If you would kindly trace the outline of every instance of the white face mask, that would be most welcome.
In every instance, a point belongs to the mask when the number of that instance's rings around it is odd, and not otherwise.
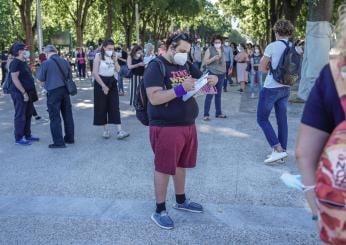
[[[186,53],[176,53],[174,56],[174,62],[177,64],[182,66],[186,64],[188,56],[188,54]]]
[[[105,52],[108,57],[111,57],[113,55],[113,51],[109,50],[106,50]]]
[[[259,54],[260,50],[259,52],[259,49],[255,49],[255,53],[258,54]]]
[[[136,56],[136,58],[141,58],[142,54],[141,53],[137,53]]]
[[[302,183],[301,179],[301,175],[294,175],[287,173],[283,173],[281,177],[281,179],[287,187],[293,188],[298,190],[303,191],[304,189],[304,185]]]
[[[228,46],[229,46],[229,42],[225,42],[225,45]]]
[[[221,44],[219,42],[218,44],[214,44],[214,47],[218,49],[221,48]]]
[[[30,56],[30,51],[26,50],[25,50],[23,54],[24,59],[25,58],[29,58]]]
[[[122,53],[120,52],[116,52],[116,56],[118,57],[122,57]]]

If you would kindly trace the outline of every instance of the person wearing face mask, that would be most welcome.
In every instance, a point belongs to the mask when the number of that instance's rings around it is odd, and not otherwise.
[[[149,62],[156,58],[156,55],[154,53],[154,45],[150,43],[147,43],[145,46],[144,64],[147,66],[149,63]]]
[[[233,65],[233,50],[231,46],[230,48],[230,44],[228,40],[226,40],[225,43],[224,48],[223,46],[224,51],[224,55],[226,63],[226,72],[227,72],[225,77],[223,85],[224,91],[225,92],[227,92],[227,87],[228,83],[232,84],[233,82],[231,76],[228,76],[231,74]]]
[[[125,132],[122,128],[120,115],[119,98],[117,84],[115,77],[115,72],[120,72],[120,67],[118,63],[117,58],[114,51],[114,44],[113,40],[109,39],[104,41],[101,48],[101,52],[95,56],[95,60],[93,74],[95,78],[96,82],[94,88],[94,126],[103,126],[104,130],[103,133],[103,137],[106,139],[110,138],[111,135],[109,131],[108,124],[115,124],[117,128],[117,139],[121,140],[128,137],[129,133]]]
[[[118,82],[119,96],[124,96],[125,94],[123,82],[124,76],[125,76],[127,71],[128,71],[127,62],[128,54],[124,48],[125,47],[121,44],[119,44],[119,48],[116,51],[116,55],[118,59],[118,62],[120,66],[120,71],[118,74]]]
[[[197,68],[200,69],[202,64],[202,54],[201,39],[197,39],[197,40],[196,44],[192,47],[192,51],[191,52],[193,64],[196,65]]]
[[[245,85],[248,79],[248,75],[247,68],[249,60],[249,57],[247,51],[246,53],[246,49],[245,44],[241,43],[240,43],[238,47],[238,52],[239,52],[235,57],[234,59],[237,63],[237,81],[241,84],[241,88],[239,90],[242,94],[245,90]]]
[[[11,96],[14,104],[15,110],[14,127],[15,143],[18,145],[22,145],[26,146],[31,144],[31,142],[39,141],[39,138],[32,136],[31,131],[31,120],[33,112],[33,102],[37,101],[38,99],[33,76],[31,70],[25,60],[30,57],[30,52],[26,48],[25,44],[21,43],[14,43],[11,48],[11,53],[14,58],[9,64],[9,71],[11,74],[12,81],[14,86],[11,91]]]
[[[216,118],[227,118],[227,116],[222,113],[221,104],[221,97],[223,84],[225,79],[226,71],[226,64],[223,47],[222,48],[223,41],[223,37],[216,35],[218,36],[214,36],[211,43],[212,45],[206,52],[204,58],[204,62],[209,73],[218,77],[218,82],[216,85],[217,93],[215,96],[215,113]],[[213,94],[207,94],[204,105],[204,121],[209,121],[210,117],[209,113],[212,100],[214,96]]]
[[[6,65],[8,58],[8,51],[3,51],[1,55],[1,69],[2,75],[1,86],[2,86],[5,80],[7,73]]]
[[[203,206],[186,198],[185,193],[185,184],[186,168],[191,168],[195,167],[197,158],[197,133],[195,124],[195,120],[198,115],[198,104],[193,97],[184,102],[182,98],[188,91],[193,90],[195,81],[203,75],[201,71],[187,61],[191,46],[191,40],[188,34],[184,33],[174,33],[169,36],[166,42],[167,53],[157,58],[164,65],[165,74],[163,74],[158,62],[151,62],[145,71],[143,79],[149,101],[148,106],[149,125],[151,146],[155,155],[155,166],[154,181],[156,201],[156,211],[152,214],[151,219],[155,224],[164,229],[174,229],[174,223],[166,211],[166,196],[168,184],[170,176],[173,176],[176,202],[173,207],[178,210],[199,213],[203,212]],[[217,76],[209,75],[208,80],[211,86],[217,84]]]
[[[87,54],[87,58],[89,62],[89,66],[91,75],[92,75],[93,68],[93,64],[95,57],[96,52],[95,51],[93,46],[90,46]]]
[[[47,93],[47,105],[50,122],[50,127],[53,143],[47,146],[52,149],[59,148],[65,148],[67,144],[74,144],[75,141],[74,136],[74,123],[70,96],[66,87],[65,82],[66,77],[72,78],[72,72],[68,61],[60,57],[56,48],[52,45],[46,45],[43,51],[48,59],[41,64],[37,74],[37,78],[43,85]],[[61,121],[61,115],[64,122],[64,131],[65,135],[63,136]]]
[[[130,55],[128,56],[127,63],[128,69],[130,69],[132,73],[132,76],[130,80],[130,105],[133,106],[133,103],[137,88],[139,82],[142,78],[144,73],[145,66],[143,48],[138,45],[137,45],[132,48]]]
[[[254,47],[254,53],[251,57],[250,59],[251,61],[251,72],[250,76],[251,82],[250,86],[251,90],[251,98],[254,98],[255,96],[254,85],[255,87],[255,82],[257,79],[258,88],[258,92],[259,94],[262,88],[262,74],[259,70],[258,68],[260,61],[262,57],[262,54],[260,46],[256,44]]]
[[[76,60],[78,72],[79,79],[84,78],[85,80],[86,74],[86,67],[85,54],[83,50],[83,48],[78,48],[78,50],[76,56]]]

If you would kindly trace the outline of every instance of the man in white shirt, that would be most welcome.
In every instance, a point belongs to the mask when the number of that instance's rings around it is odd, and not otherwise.
[[[272,153],[268,157],[264,162],[270,164],[279,161],[283,161],[288,155],[286,151],[287,147],[288,130],[287,115],[287,110],[288,100],[290,93],[290,87],[279,83],[280,82],[275,81],[270,71],[264,83],[264,87],[260,93],[257,112],[257,121],[260,127],[261,127],[268,142],[273,149]],[[289,43],[289,38],[292,36],[294,29],[293,25],[288,20],[278,20],[274,26],[273,30],[274,30],[276,37],[276,41],[269,44],[264,51],[264,55],[260,62],[259,69],[262,73],[268,73],[270,66],[275,70],[284,51]],[[278,128],[278,134],[277,136],[269,120],[269,116],[274,106]]]

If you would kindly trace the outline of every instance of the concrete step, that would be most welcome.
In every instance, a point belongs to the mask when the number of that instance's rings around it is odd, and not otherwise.
[[[0,196],[0,244],[319,244],[314,224],[309,213],[302,208],[244,205],[220,204],[208,203],[204,204],[205,214],[194,214],[177,211],[171,208],[172,203],[167,203],[168,210],[175,223],[176,228],[172,231],[165,231],[155,226],[150,220],[150,216],[154,208],[153,202],[140,200],[116,200],[95,198],[73,197],[54,197],[46,196],[28,197]]]

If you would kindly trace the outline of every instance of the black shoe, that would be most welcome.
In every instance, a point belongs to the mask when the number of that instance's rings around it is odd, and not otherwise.
[[[52,148],[66,148],[66,145],[65,144],[61,145],[51,144],[47,147],[54,149]]]
[[[75,142],[73,139],[71,140],[65,136],[64,138],[64,142],[67,144],[74,144]]]
[[[223,91],[226,92],[227,92],[227,88],[224,88]]]

